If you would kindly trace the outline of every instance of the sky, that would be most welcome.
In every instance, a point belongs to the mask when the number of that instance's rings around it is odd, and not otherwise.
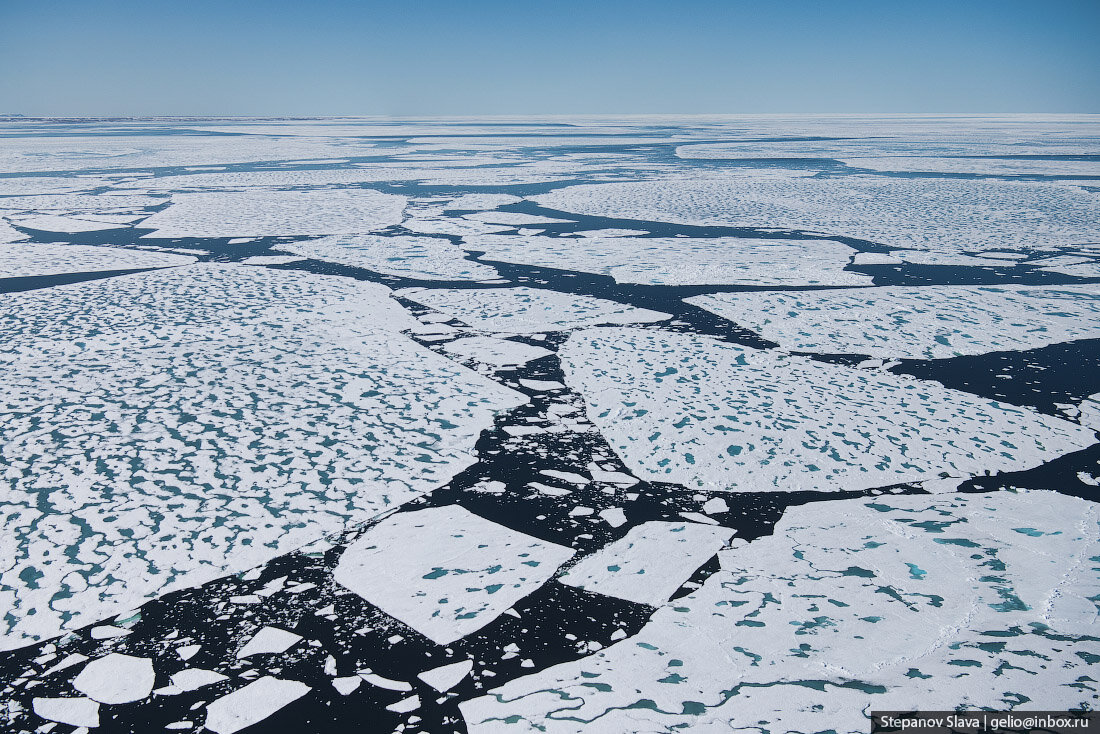
[[[0,113],[41,116],[234,115],[238,116],[649,114],[1000,112],[1100,113],[1100,0],[911,0],[788,0],[572,1],[421,0],[382,3],[369,0],[50,0],[0,0]]]

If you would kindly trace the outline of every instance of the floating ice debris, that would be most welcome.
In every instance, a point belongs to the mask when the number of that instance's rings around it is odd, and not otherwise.
[[[487,364],[503,367],[511,367],[523,365],[529,362],[552,354],[551,350],[510,340],[487,337],[469,337],[449,342],[443,346],[445,351],[464,359],[472,359]]]
[[[19,227],[50,232],[71,233],[77,233],[112,229],[116,229],[126,225],[119,223],[112,223],[87,219],[54,215],[28,215],[30,216],[11,217],[10,222]]]
[[[415,695],[384,707],[388,710],[397,713],[407,713],[419,709],[421,704],[419,696]]]
[[[565,385],[559,381],[545,380],[520,379],[519,384],[524,387],[536,391],[550,391],[564,389]]]
[[[182,255],[105,246],[88,246],[50,243],[44,244],[12,244],[0,247],[0,278],[43,276],[72,273],[172,267],[196,262],[196,258]]]
[[[412,685],[405,681],[401,681],[390,679],[376,674],[363,672],[358,674],[361,679],[374,686],[389,690],[404,692],[412,690]]]
[[[112,625],[100,625],[92,628],[90,635],[93,639],[107,639],[125,636],[131,634],[130,630]]]
[[[1064,453],[1086,447],[1095,441],[1091,432],[1074,424],[1024,408],[993,402],[929,382],[722,343],[706,338],[651,330],[610,328],[576,332],[559,352],[568,383],[585,397],[588,415],[631,470],[641,476],[703,489],[740,491],[851,490],[936,478],[944,471],[954,476],[1029,468]]]
[[[396,294],[444,312],[476,329],[508,333],[528,333],[600,324],[618,324],[656,322],[670,317],[666,314],[593,297],[571,295],[549,290],[522,287],[518,288],[474,289],[403,289]]]
[[[138,657],[117,653],[112,653],[87,663],[73,681],[73,687],[90,698],[101,703],[112,704],[128,703],[146,698],[152,690],[155,678],[152,662],[149,658]]]
[[[200,668],[188,668],[173,674],[170,679],[172,685],[183,692],[190,691],[228,679],[225,675],[213,671]]]
[[[311,690],[310,686],[296,681],[284,680],[269,676],[264,676],[235,691],[213,701],[207,707],[205,727],[216,734],[232,734],[260,722],[300,698]]]
[[[724,499],[717,497],[715,497],[708,500],[704,503],[702,508],[704,513],[711,514],[718,514],[728,512],[730,508]]]
[[[562,583],[605,595],[654,606],[664,603],[694,572],[717,552],[733,534],[732,530],[687,522],[670,522],[652,521],[631,528],[624,537],[582,559],[558,579]]]
[[[467,194],[454,199],[448,202],[445,207],[446,210],[475,211],[488,210],[511,204],[519,203],[522,199],[516,196],[507,194],[493,194],[482,193],[478,194]]]
[[[262,255],[248,257],[241,261],[243,264],[252,265],[282,265],[297,262],[301,262],[304,258],[299,256],[291,255]]]
[[[492,224],[515,225],[542,225],[562,223],[570,223],[571,220],[537,216],[519,213],[491,211],[465,215],[465,219]]]
[[[437,237],[357,235],[341,235],[310,241],[281,245],[281,249],[311,258],[411,278],[434,280],[486,280],[498,277],[497,271],[492,267],[466,259],[466,252],[446,239]]]
[[[133,607],[156,594],[247,569],[432,490],[475,461],[472,447],[495,413],[523,403],[526,399],[396,333],[417,324],[384,287],[351,279],[237,265],[200,265],[0,296],[7,319],[0,326],[5,390],[0,406],[0,465],[17,468],[0,507],[5,565],[0,565],[0,648],[13,648]]]
[[[837,732],[866,732],[866,710],[926,710],[935,702],[1000,710],[1038,701],[1057,709],[1090,708],[1098,692],[1092,677],[1099,582],[1093,559],[1100,551],[1096,505],[1079,499],[1046,492],[905,496],[812,503],[788,508],[773,534],[720,553],[722,570],[710,576],[700,589],[659,609],[639,633],[593,655],[512,681],[460,706],[471,734],[514,731],[575,732],[592,728],[601,732],[669,731],[706,725],[725,730],[813,731],[825,726]]]
[[[201,650],[202,646],[197,644],[192,645],[188,645],[177,648],[176,651],[177,655],[183,660],[188,660]]]
[[[99,711],[99,704],[85,697],[69,697],[55,698],[39,697],[33,699],[32,706],[35,714],[44,719],[77,727],[85,727],[94,728],[100,726]]]
[[[483,519],[459,507],[449,506],[395,514],[371,529],[345,550],[333,575],[337,582],[439,644],[448,644],[489,624],[503,611],[547,581],[573,553],[571,549],[538,540]]]
[[[259,191],[180,194],[173,196],[171,205],[144,221],[141,226],[156,229],[145,238],[349,234],[366,232],[401,222],[406,198],[366,189],[341,189],[306,191]]]
[[[266,626],[258,631],[237,653],[236,658],[241,659],[255,654],[276,653],[283,653],[302,639],[300,635],[276,627]]]
[[[758,175],[715,180],[670,180],[571,186],[530,198],[548,208],[581,214],[713,226],[775,227],[859,238],[900,247],[1008,247],[1074,244],[1096,242],[1100,208],[1100,196],[1075,186],[1042,182],[850,176],[812,179],[802,175]]]
[[[473,660],[465,660],[436,668],[420,673],[417,677],[425,683],[441,693],[445,693],[453,688],[469,675],[473,668]]]
[[[603,509],[598,513],[600,517],[612,527],[616,528],[626,524],[627,519],[623,510],[617,507]]]
[[[1072,285],[1068,286],[961,286],[881,287],[853,290],[822,290],[791,292],[728,293],[694,297],[686,300],[752,330],[788,349],[813,352],[862,354],[883,358],[934,359],[1004,350],[1027,350],[1069,340],[1100,337],[1100,285]]]
[[[831,240],[791,240],[734,238],[661,238],[593,237],[581,239],[539,236],[484,235],[464,238],[466,249],[485,253],[483,260],[507,262],[608,275],[618,282],[663,285],[741,284],[752,285],[871,285],[871,276],[843,270],[855,252],[851,247]]]
[[[339,694],[343,696],[349,695],[357,689],[362,684],[363,680],[360,676],[348,676],[346,677],[337,677],[332,680],[332,684]]]

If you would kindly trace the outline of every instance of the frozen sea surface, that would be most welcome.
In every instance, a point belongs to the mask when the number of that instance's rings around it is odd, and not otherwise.
[[[196,732],[257,734],[703,731],[866,732],[869,709],[1096,707],[1100,389],[1100,118],[1094,115],[837,115],[620,118],[0,120],[0,730],[30,734]]]

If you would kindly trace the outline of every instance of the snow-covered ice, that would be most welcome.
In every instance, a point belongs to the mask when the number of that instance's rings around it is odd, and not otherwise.
[[[490,266],[467,260],[465,251],[444,238],[436,237],[358,235],[326,237],[318,240],[299,242],[281,246],[282,250],[315,259],[411,278],[434,280],[485,280],[497,278],[499,274]]]
[[[873,281],[868,275],[843,270],[855,252],[852,248],[831,240],[792,240],[733,238],[657,238],[601,237],[570,238],[539,236],[484,235],[464,238],[464,248],[485,253],[484,259],[608,275],[618,282],[660,285],[729,284],[756,285],[870,285]]]
[[[962,477],[989,471],[1025,469],[1095,442],[1093,433],[1070,422],[891,373],[858,369],[719,342],[705,337],[639,329],[607,328],[575,332],[559,352],[568,384],[584,396],[588,416],[627,465],[639,477],[683,484],[690,488],[738,491],[855,490],[938,478],[941,474]]]
[[[716,553],[734,533],[730,529],[688,522],[670,522],[653,521],[632,527],[624,537],[580,560],[559,578],[562,583],[598,593],[652,606],[663,604],[693,573]]]
[[[113,271],[117,270],[172,267],[196,262],[196,258],[184,255],[104,246],[90,246],[48,243],[23,243],[0,247],[0,278],[43,276],[71,273]]]
[[[1070,340],[1100,337],[1100,285],[1040,286],[993,285],[989,286],[891,286],[857,289],[713,294],[691,298],[687,301],[750,329],[788,349],[829,354],[850,353],[885,358],[934,359],[1007,350],[1027,350]]]
[[[333,575],[337,582],[440,645],[451,643],[491,623],[496,617],[551,578],[561,564],[573,557],[573,550],[533,538],[484,519],[456,505],[396,514],[375,525],[345,550]]]
[[[263,721],[278,711],[302,697],[311,690],[309,686],[297,681],[279,679],[271,676],[264,676],[235,691],[213,701],[206,708],[205,728],[217,734],[231,734]]]
[[[463,359],[473,359],[480,362],[497,366],[519,366],[553,353],[542,347],[530,345],[512,340],[487,337],[468,337],[449,342],[443,345],[444,350]]]
[[[133,702],[146,698],[152,690],[155,678],[152,661],[148,658],[116,653],[112,653],[87,663],[73,681],[74,688],[95,701],[107,704],[117,704]]]
[[[1100,590],[1094,559],[1100,552],[1096,507],[1087,501],[1045,492],[892,497],[815,503],[789,508],[770,536],[720,552],[722,568],[693,593],[662,607],[639,633],[589,657],[514,680],[460,706],[471,734],[506,732],[599,732],[752,730],[866,732],[868,709],[900,711],[966,708],[1091,708],[1097,693],[1090,662],[1096,658],[1096,598]]]
[[[403,289],[396,294],[446,313],[475,329],[488,331],[520,334],[603,324],[622,324],[655,322],[670,318],[667,314],[588,296],[566,294],[551,290],[520,287],[487,289]]]

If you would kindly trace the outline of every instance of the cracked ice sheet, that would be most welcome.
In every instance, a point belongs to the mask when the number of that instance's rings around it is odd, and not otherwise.
[[[407,198],[366,189],[339,190],[222,192],[182,194],[172,197],[171,205],[145,220],[141,226],[156,229],[145,238],[349,234],[360,233],[400,223]]]
[[[775,227],[859,238],[898,247],[922,249],[949,245],[963,249],[978,247],[1053,246],[1097,242],[1100,219],[1100,195],[1074,186],[1053,183],[983,180],[888,178],[856,175],[827,178],[769,175],[756,178],[746,176],[717,180],[679,181],[674,180],[570,186],[530,198],[546,208],[579,214],[711,226]]]
[[[590,591],[653,606],[662,604],[730,539],[735,531],[725,528],[686,522],[668,522],[652,521],[634,527],[622,538],[584,558],[561,576],[559,582]]]
[[[843,243],[827,240],[793,240],[725,238],[656,238],[600,237],[570,238],[535,236],[488,235],[464,237],[464,248],[485,253],[483,259],[608,275],[617,282],[659,285],[707,285],[730,284],[761,285],[871,285],[874,279],[862,273],[843,271],[855,251]]]
[[[68,273],[93,272],[148,268],[160,268],[184,265],[196,262],[196,258],[177,254],[151,252],[105,246],[91,246],[56,244],[12,244],[0,248],[0,278],[54,275]]]
[[[355,525],[443,484],[474,461],[474,442],[496,413],[521,404],[525,398],[413,343],[396,332],[417,325],[382,286],[341,278],[234,265],[200,265],[2,296],[8,319],[0,331],[5,389],[0,404],[0,470],[9,487],[0,510],[0,607],[8,611],[0,630],[0,649],[11,649],[140,605],[145,599],[252,567],[330,533]]]
[[[1100,593],[1095,557],[1100,553],[1096,506],[1083,500],[1046,492],[1002,493],[942,497],[914,496],[823,502],[789,508],[771,535],[720,553],[722,570],[708,578],[701,589],[660,609],[638,634],[587,658],[514,680],[482,697],[460,705],[471,734],[494,732],[599,732],[672,731],[675,726],[732,730],[865,732],[869,725],[863,710],[932,710],[965,707],[1065,709],[1094,706],[1097,690],[1088,661],[1098,654],[1095,596]]]
[[[722,343],[708,338],[643,329],[607,328],[576,332],[559,351],[567,383],[584,396],[588,415],[638,478],[684,484],[690,488],[737,491],[855,490],[938,478],[942,471],[955,478],[988,471],[1025,469],[1096,442],[1091,430],[1020,407],[1004,405],[927,382]]]
[[[472,359],[487,364],[503,367],[521,366],[533,360],[548,356],[554,353],[544,348],[510,340],[487,337],[469,337],[455,340],[444,344],[442,349],[463,359]]]
[[[343,235],[279,246],[281,250],[320,260],[411,278],[430,280],[490,280],[500,277],[495,268],[466,259],[466,253],[448,239],[436,237],[358,235]]]
[[[443,312],[475,329],[508,333],[529,333],[607,324],[650,323],[668,319],[671,315],[615,302],[581,295],[571,295],[549,290],[521,287],[489,289],[403,289],[396,294]]]
[[[1070,285],[1066,286],[934,286],[912,287],[889,286],[860,289],[715,294],[688,298],[688,302],[752,330],[788,349],[829,354],[845,353],[887,358],[935,359],[1008,350],[1028,350],[1070,340],[1100,337],[1100,285]]]
[[[368,531],[345,550],[334,572],[335,581],[442,646],[448,644],[486,626],[522,598],[549,581],[560,565],[572,557],[574,550],[513,531],[454,505],[392,515]]]

